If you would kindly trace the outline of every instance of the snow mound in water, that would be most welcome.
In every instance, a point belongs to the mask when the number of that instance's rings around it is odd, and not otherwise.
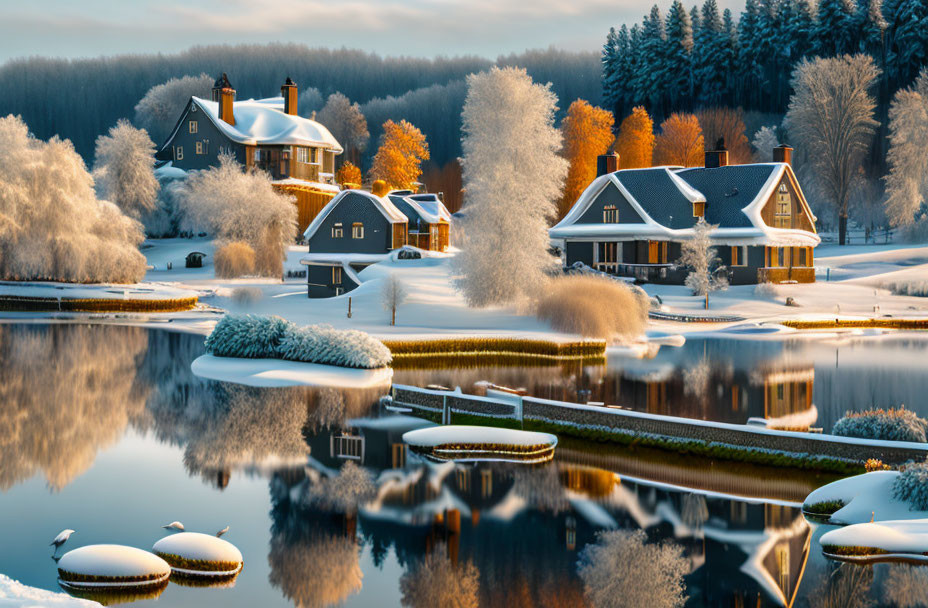
[[[832,513],[827,522],[835,525],[857,524],[871,521],[871,517],[876,521],[928,518],[928,512],[911,510],[909,503],[897,500],[893,496],[893,484],[899,475],[899,471],[876,471],[838,480],[817,489],[808,495],[804,502],[804,508],[820,503],[838,501],[842,502],[844,506]]]
[[[244,564],[241,552],[232,544],[215,536],[192,532],[184,532],[165,537],[154,544],[153,551],[167,561],[175,571],[185,574],[220,575],[236,574]]]
[[[59,575],[63,581],[71,585],[116,582],[126,584],[148,583],[166,579],[172,570],[166,561],[151,553],[137,548],[119,545],[101,544],[81,547],[68,552],[58,562]]]
[[[34,608],[39,606],[43,607],[64,608],[93,608],[101,605],[96,602],[73,598],[65,594],[53,592],[25,585],[0,573],[0,608]]]
[[[456,425],[449,425],[425,428],[406,432],[403,436],[403,441],[411,445],[421,447],[439,447],[445,445],[471,444],[477,446],[483,444],[501,444],[526,447],[540,445],[548,445],[554,447],[557,443],[557,437],[551,434],[538,432],[491,427]]]
[[[191,363],[191,369],[195,375],[214,380],[261,387],[308,386],[367,388],[377,386],[388,387],[393,374],[392,368],[386,367],[371,369],[356,369],[337,366],[272,359],[247,359],[215,356],[206,354],[199,357]]]
[[[899,554],[910,554],[914,557],[925,558],[924,553],[928,552],[928,519],[917,519],[913,520],[898,520],[857,524],[830,531],[822,535],[820,542],[825,553],[842,557],[865,559],[870,556],[886,559]],[[844,548],[853,548],[852,552]]]

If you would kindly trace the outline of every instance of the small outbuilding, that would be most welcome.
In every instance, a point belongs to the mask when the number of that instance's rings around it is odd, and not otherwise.
[[[206,257],[206,253],[195,251],[189,253],[186,258],[185,264],[186,268],[201,268],[203,265],[203,258]]]

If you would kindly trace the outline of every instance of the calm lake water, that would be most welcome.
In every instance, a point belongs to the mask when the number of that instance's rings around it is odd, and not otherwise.
[[[132,605],[195,606],[401,606],[434,605],[434,589],[458,589],[484,606],[584,606],[583,583],[577,571],[578,556],[605,529],[637,530],[676,549],[690,606],[915,606],[928,601],[928,570],[899,565],[838,566],[822,558],[817,540],[827,527],[806,524],[796,506],[808,492],[831,479],[803,473],[681,457],[640,449],[590,449],[569,440],[559,446],[555,462],[544,466],[427,464],[408,451],[400,439],[404,431],[426,424],[410,417],[387,417],[377,400],[384,390],[251,388],[199,379],[190,373],[190,363],[203,352],[202,337],[160,330],[98,325],[0,325],[0,572],[27,584],[57,591],[56,568],[48,542],[64,527],[77,531],[61,552],[86,544],[117,543],[147,548],[164,535],[163,524],[180,519],[189,530],[210,533],[230,525],[226,538],[242,550],[246,566],[231,588],[190,588],[171,583],[157,600],[141,600]],[[837,344],[692,339],[683,348],[663,349],[654,359],[585,367],[397,370],[396,383],[445,385],[480,392],[483,380],[548,397],[619,404],[648,411],[740,422],[754,416],[775,418],[816,409],[815,425],[828,428],[845,409],[904,403],[926,416],[925,340],[906,336]],[[318,498],[351,494],[339,474],[357,464],[372,475],[378,494],[358,509],[331,506]],[[634,598],[645,575],[618,586],[625,597]],[[632,546],[627,561],[641,562]]]

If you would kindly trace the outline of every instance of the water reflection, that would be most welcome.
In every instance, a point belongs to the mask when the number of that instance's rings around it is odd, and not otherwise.
[[[577,571],[578,559],[603,530],[642,531],[649,545],[663,542],[680,549],[687,606],[836,605],[851,601],[915,606],[928,597],[928,570],[898,565],[856,566],[827,563],[814,540],[823,529],[812,530],[795,507],[814,487],[831,480],[804,472],[707,461],[638,448],[610,448],[563,441],[554,462],[544,465],[429,463],[412,454],[402,440],[403,432],[429,424],[416,418],[389,415],[377,402],[383,390],[259,389],[199,379],[190,372],[189,363],[203,351],[201,336],[110,326],[0,326],[0,521],[21,521],[26,532],[10,531],[0,556],[0,570],[45,588],[55,583],[45,541],[80,513],[79,544],[105,540],[149,547],[159,524],[174,518],[220,527],[228,523],[249,564],[232,590],[167,588],[160,601],[164,606],[261,605],[329,606],[436,605],[449,592],[467,606],[586,606],[592,596]],[[587,368],[399,371],[397,381],[488,390],[483,380],[551,397],[607,401],[616,396],[641,408],[743,421],[748,415],[787,416],[806,410],[826,386],[838,397],[837,381],[860,371],[857,347],[768,344],[739,347],[708,342],[642,361]],[[891,390],[910,391],[927,381],[903,365],[908,381]],[[142,448],[153,455],[123,464],[119,460]],[[645,583],[630,576],[625,592],[631,596]],[[29,479],[41,475],[53,492],[32,487]],[[106,474],[94,475],[94,458],[105,462]],[[842,348],[837,369],[830,348]],[[139,532],[151,519],[152,532]],[[235,513],[243,519],[220,522]],[[880,348],[902,349],[897,342]]]

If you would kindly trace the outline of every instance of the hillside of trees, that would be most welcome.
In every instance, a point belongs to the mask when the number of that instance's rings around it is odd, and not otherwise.
[[[88,163],[92,159],[95,138],[114,125],[119,118],[133,118],[135,106],[150,88],[172,78],[190,75],[228,73],[240,99],[276,96],[285,77],[291,76],[303,90],[315,88],[325,97],[337,90],[362,106],[369,119],[372,141],[376,142],[385,119],[408,119],[422,129],[431,145],[433,163],[440,166],[460,155],[460,123],[465,75],[487,69],[495,62],[474,56],[426,59],[406,57],[385,57],[357,50],[312,48],[301,44],[199,46],[177,54],[128,55],[85,59],[60,59],[37,57],[10,60],[0,67],[0,116],[20,114],[34,135],[43,140],[55,135],[73,141],[76,150]],[[580,97],[600,104],[601,68],[597,53],[576,53],[550,49],[500,57],[495,64],[524,66],[535,81],[552,82],[563,112],[573,99]],[[366,159],[368,163],[377,146],[371,145]]]

